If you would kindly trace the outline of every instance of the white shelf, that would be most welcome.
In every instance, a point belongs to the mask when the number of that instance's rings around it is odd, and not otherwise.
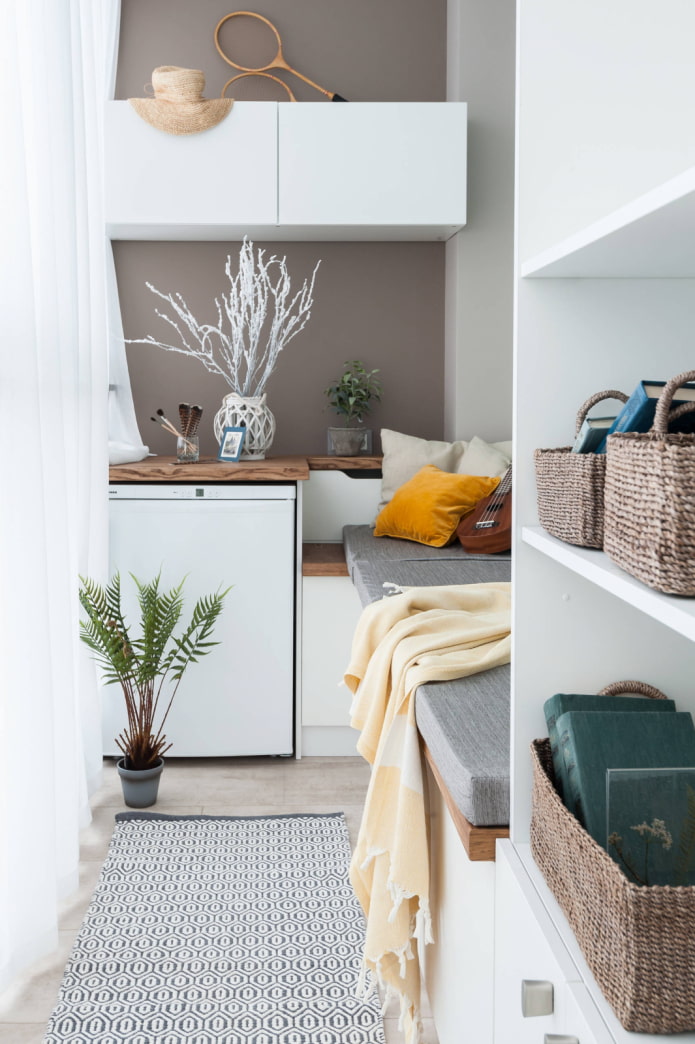
[[[522,532],[523,542],[630,605],[679,634],[695,641],[695,599],[664,595],[648,587],[625,572],[612,562],[602,551],[577,547],[563,542],[551,536],[539,527],[523,527]]]
[[[692,167],[570,237],[523,263],[521,269],[522,277],[562,278],[567,277],[589,278],[620,277],[695,278],[695,167]]]

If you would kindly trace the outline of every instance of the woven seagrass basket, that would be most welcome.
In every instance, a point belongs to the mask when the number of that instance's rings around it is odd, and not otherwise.
[[[668,422],[695,409],[695,403],[686,403],[670,411],[673,395],[683,383],[695,380],[694,370],[677,375],[665,385],[657,405],[652,430],[646,433],[629,432],[610,435],[607,440],[605,496],[605,524],[604,549],[611,559],[628,573],[649,586],[665,593],[691,596],[695,595],[695,434],[668,433]]]
[[[585,547],[601,548],[603,544],[604,518],[604,487],[606,458],[604,454],[588,453],[575,453],[569,446],[556,449],[537,449],[534,453],[539,521],[547,532],[565,542]],[[608,390],[592,395],[578,410],[576,421],[577,434],[591,407],[604,399],[613,398],[625,403],[628,398],[623,392]]]
[[[565,914],[594,977],[623,1027],[628,1031],[657,1034],[685,1032],[695,1030],[695,887],[641,886],[631,883],[603,848],[599,846],[564,805],[556,790],[549,739],[534,740],[531,749],[533,765],[533,801],[531,827],[531,849],[535,860]]]

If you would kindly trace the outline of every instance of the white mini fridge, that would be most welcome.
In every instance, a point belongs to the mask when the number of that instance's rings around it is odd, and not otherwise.
[[[110,575],[119,571],[127,619],[138,620],[136,590],[129,573],[141,580],[152,579],[161,569],[162,583],[167,591],[185,576],[183,626],[188,622],[198,597],[232,585],[211,638],[221,643],[184,673],[165,727],[171,757],[287,755],[293,754],[295,656],[296,488],[293,484],[133,484],[110,486]],[[121,688],[113,684],[102,688],[104,754],[120,755],[114,741],[126,722]]]

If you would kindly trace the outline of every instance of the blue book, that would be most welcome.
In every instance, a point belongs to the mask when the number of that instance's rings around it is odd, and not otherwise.
[[[687,712],[651,713],[568,711],[557,719],[559,741],[565,762],[566,780],[565,805],[579,820],[590,835],[605,849],[607,841],[606,792],[606,772],[608,768],[674,768],[695,767],[695,729],[691,715]]]
[[[579,453],[586,453],[595,452],[596,448],[605,437],[607,431],[616,419],[615,415],[602,417],[587,417],[583,422],[572,446],[572,452]]]
[[[605,453],[607,437],[611,434],[621,432],[647,432],[652,428],[657,403],[666,382],[662,381],[640,381],[628,400],[623,406],[613,423],[607,430],[595,450],[596,453]],[[672,402],[672,406],[695,401],[695,384],[689,382],[678,389]],[[676,432],[695,432],[695,412],[684,416],[670,426],[668,430]]]
[[[560,748],[557,727],[557,719],[563,714],[570,711],[662,712],[667,711],[673,712],[676,708],[675,702],[669,699],[657,700],[639,696],[609,696],[593,694],[575,694],[557,693],[544,702],[544,712],[552,756],[556,787],[563,800],[566,787],[565,765]]]

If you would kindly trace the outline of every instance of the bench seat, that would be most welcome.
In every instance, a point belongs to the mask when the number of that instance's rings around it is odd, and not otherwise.
[[[457,807],[466,819],[475,826],[497,826],[509,823],[509,763],[510,741],[509,707],[510,667],[505,665],[469,677],[448,682],[431,682],[417,688],[415,696],[416,719],[419,731],[438,770]],[[459,545],[438,549],[408,541],[384,537],[374,538],[371,526],[345,526],[343,532],[345,555],[349,573],[364,605],[383,596],[385,582],[406,586],[423,586],[501,581],[509,581],[511,574],[510,554],[470,555]]]

